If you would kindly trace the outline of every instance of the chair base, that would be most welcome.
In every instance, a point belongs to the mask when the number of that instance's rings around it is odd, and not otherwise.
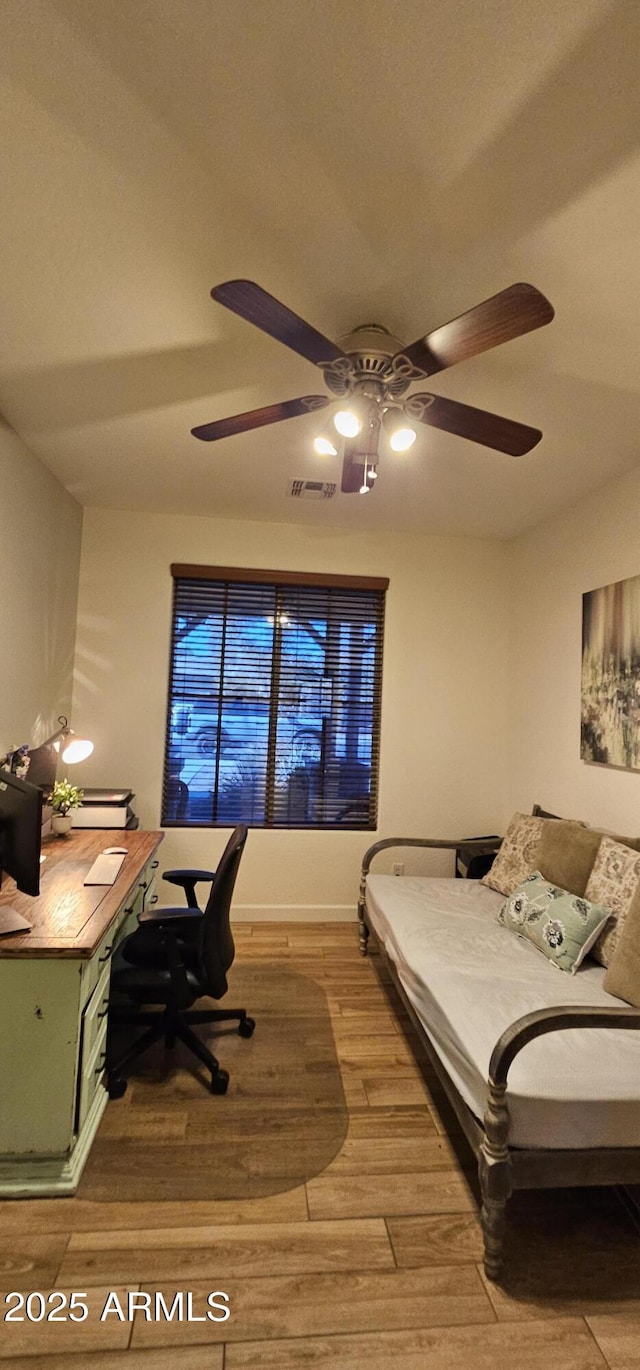
[[[110,1099],[120,1098],[126,1091],[126,1075],[133,1063],[156,1042],[164,1038],[165,1048],[172,1049],[180,1040],[210,1072],[210,1091],[215,1094],[226,1094],[229,1081],[229,1074],[192,1029],[193,1025],[216,1022],[238,1021],[238,1034],[246,1038],[252,1036],[256,1022],[243,1010],[224,1009],[179,1011],[168,1006],[162,1011],[133,1011],[112,1006],[109,1019],[114,1025],[125,1024],[144,1026],[148,1029],[119,1056],[107,1055],[107,1087]]]

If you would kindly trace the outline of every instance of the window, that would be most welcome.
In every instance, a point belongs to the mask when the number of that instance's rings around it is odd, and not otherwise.
[[[384,595],[388,580],[209,567],[173,566],[174,592],[162,822],[166,825],[230,825],[241,821],[253,826],[296,828],[347,827],[369,829],[376,827]]]

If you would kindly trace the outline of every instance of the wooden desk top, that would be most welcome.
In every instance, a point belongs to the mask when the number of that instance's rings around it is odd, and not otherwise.
[[[32,923],[32,930],[25,934],[11,934],[0,938],[0,958],[69,957],[87,960],[94,953],[111,923],[138,882],[141,872],[164,838],[164,833],[158,831],[122,830],[79,830],[65,837],[49,836],[42,841],[42,853],[46,858],[41,867],[39,898],[34,898],[18,892],[12,879],[5,878],[0,895],[0,905],[8,903]],[[129,852],[113,886],[84,886],[83,881],[97,855],[107,846],[124,846]]]

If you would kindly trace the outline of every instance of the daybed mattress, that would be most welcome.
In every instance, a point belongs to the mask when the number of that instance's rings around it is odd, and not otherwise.
[[[435,1049],[465,1102],[480,1121],[485,1113],[489,1059],[501,1033],[521,1016],[542,1008],[569,1005],[620,1006],[621,1001],[603,990],[604,969],[589,959],[574,976],[556,969],[538,950],[495,922],[503,897],[475,880],[370,875],[367,880],[367,908],[371,925],[397,968],[398,976]],[[572,1029],[543,1036],[526,1045],[513,1062],[508,1075],[507,1101],[511,1120],[509,1144],[517,1147],[586,1148],[640,1145],[640,1031]]]

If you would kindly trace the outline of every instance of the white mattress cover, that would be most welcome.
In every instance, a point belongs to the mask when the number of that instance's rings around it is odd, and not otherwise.
[[[495,922],[503,897],[475,880],[397,876],[373,874],[367,877],[367,908],[371,924],[396,966],[401,983],[457,1089],[476,1117],[482,1121],[486,1105],[488,1070],[491,1053],[502,1032],[524,1014],[547,1007],[570,1005],[620,1006],[623,1002],[603,990],[604,968],[588,959],[574,976],[555,968],[535,947]],[[572,1029],[546,1035],[524,1046],[509,1069],[507,1093],[510,1121],[509,1145],[520,1147],[583,1148],[640,1146],[640,1030]]]

